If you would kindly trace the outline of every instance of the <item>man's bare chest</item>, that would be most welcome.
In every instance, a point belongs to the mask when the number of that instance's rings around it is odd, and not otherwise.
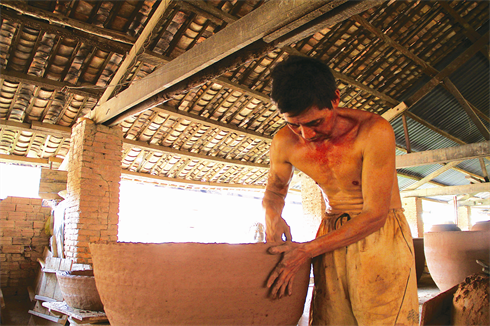
[[[330,182],[334,182],[352,184],[352,182],[360,184],[362,168],[362,151],[352,144],[344,145],[329,145],[307,146],[293,146],[290,150],[290,163],[297,169],[308,175],[318,183],[321,184]]]

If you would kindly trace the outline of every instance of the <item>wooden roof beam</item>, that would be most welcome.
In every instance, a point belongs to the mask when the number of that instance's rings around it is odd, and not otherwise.
[[[400,194],[402,198],[411,197],[418,197],[439,196],[467,194],[475,194],[490,191],[490,183],[480,183],[478,184],[474,184],[455,186],[440,187],[430,188],[415,190],[401,191]]]
[[[7,8],[12,9],[24,15],[30,16],[38,19],[47,20],[49,23],[73,28],[84,32],[115,41],[128,44],[133,44],[137,40],[133,37],[125,35],[121,33],[89,24],[67,17],[51,12],[31,6],[26,3],[18,1],[2,1],[0,5]]]
[[[249,138],[258,139],[268,142],[272,142],[272,137],[268,136],[249,130],[242,128],[236,127],[230,124],[223,123],[212,119],[201,117],[201,116],[184,111],[172,108],[172,107],[163,104],[156,107],[152,108],[152,110],[180,118],[192,121],[193,122],[202,123],[213,128],[218,128],[225,131],[239,134],[244,135]]]
[[[448,77],[472,57],[485,46],[488,45],[489,33],[488,31],[486,34],[481,37],[466,50],[436,75],[432,79],[416,92],[408,99],[404,101],[409,107],[414,105],[425,96],[441,83],[444,79]]]
[[[324,19],[324,15],[309,17],[308,14],[328,4],[343,2],[297,0],[297,1],[280,0],[266,3],[260,7],[184,53],[164,66],[158,69],[148,76],[136,82],[123,92],[93,111],[92,118],[98,123],[104,123],[130,111],[135,114],[149,108],[149,106],[140,106],[137,111],[132,109],[140,103],[185,80],[208,67],[212,66],[219,61],[238,51],[254,44],[266,36],[290,24],[295,25],[299,20],[307,24],[303,20],[306,16],[314,21],[318,18]],[[346,19],[357,12],[351,12],[353,6],[358,10],[364,10],[381,2],[379,1],[362,1],[363,6],[356,7],[360,3],[356,1],[355,3],[347,3],[348,7],[345,12],[341,8],[334,19],[328,20],[328,25]],[[315,29],[310,29],[310,33],[314,33]],[[320,27],[315,25],[316,31]],[[287,35],[289,40],[294,41]]]
[[[488,156],[490,155],[490,140],[478,143],[470,144],[460,146],[414,153],[396,156],[396,169],[432,164],[439,164],[448,162],[466,160]]]
[[[171,147],[168,147],[151,144],[145,142],[125,139],[123,141],[123,148],[128,146],[140,148],[140,149],[155,152],[160,152],[166,154],[174,155],[187,158],[208,161],[223,163],[227,165],[231,165],[252,168],[264,169],[268,169],[270,165],[242,161],[238,160],[225,159],[223,158],[201,154],[178,150]]]
[[[97,90],[91,89],[90,86],[86,87],[79,87],[65,82],[61,82],[18,72],[10,70],[5,70],[0,68],[0,74],[2,78],[8,81],[13,82],[22,83],[36,86],[55,91],[60,91],[79,95],[87,97],[95,98],[99,98],[102,92]]]
[[[125,57],[123,61],[118,67],[117,71],[96,105],[101,105],[107,101],[113,93],[115,89],[126,74],[128,70],[135,62],[138,56],[144,49],[145,44],[155,28],[161,20],[163,15],[168,7],[170,0],[166,0],[159,2],[157,9],[146,24],[143,30],[129,52]]]

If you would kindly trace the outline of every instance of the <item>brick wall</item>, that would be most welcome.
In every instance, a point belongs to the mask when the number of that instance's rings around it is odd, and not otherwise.
[[[44,229],[45,224],[51,213],[51,208],[42,206],[42,199],[12,197],[8,197],[0,202],[0,276],[2,292],[7,296],[17,294],[18,291],[25,291],[28,285],[31,285],[36,276],[40,266],[37,259],[42,257],[44,247],[48,246],[49,236],[45,234]]]
[[[65,213],[65,257],[73,259],[76,263],[91,264],[91,257],[88,243],[101,240],[117,241],[117,232],[119,205],[119,184],[121,176],[121,165],[122,133],[120,127],[111,128],[101,125],[94,124],[91,120],[85,119],[75,125],[72,129],[72,135],[68,168],[67,187],[67,196],[68,204]]]

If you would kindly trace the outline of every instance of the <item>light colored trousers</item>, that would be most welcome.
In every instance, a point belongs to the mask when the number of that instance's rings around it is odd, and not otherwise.
[[[392,209],[389,213],[385,224],[382,228],[356,243],[316,257],[313,262],[314,270],[315,284],[310,312],[310,325],[419,325],[419,311],[413,242],[409,227],[402,209]],[[337,228],[355,215],[349,216],[345,214],[332,214],[325,217],[318,230],[317,237],[328,233]]]

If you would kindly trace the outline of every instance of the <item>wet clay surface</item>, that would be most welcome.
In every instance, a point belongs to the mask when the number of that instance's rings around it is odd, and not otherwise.
[[[489,276],[483,273],[479,273],[466,278],[464,282],[459,285],[457,290],[454,294],[453,300],[452,317],[452,325],[490,325],[490,314],[489,299],[490,293],[489,280]]]
[[[281,256],[268,254],[267,249],[270,245],[264,243],[231,245],[227,244],[174,243],[158,244],[122,243],[91,243],[90,247],[93,257],[95,275],[97,287],[110,323],[114,325],[259,325],[296,325],[303,311],[309,281],[310,265],[306,264],[301,268],[294,282],[293,295],[277,300],[269,299],[269,289],[265,287],[267,278],[279,260]]]

